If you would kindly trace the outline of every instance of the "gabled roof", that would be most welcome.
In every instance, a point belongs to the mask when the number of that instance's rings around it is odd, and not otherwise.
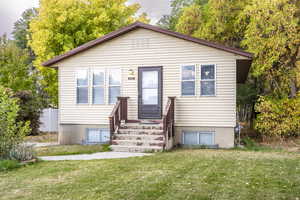
[[[199,44],[228,52],[232,53],[252,59],[252,54],[248,52],[235,48],[229,47],[215,43],[200,39],[192,37],[176,32],[171,31],[155,26],[139,22],[135,22],[135,23],[129,25],[118,30],[112,32],[99,38],[86,43],[63,54],[55,57],[41,64],[44,66],[50,66],[66,58],[70,57],[88,49],[112,39],[129,32],[138,28],[141,28],[151,30],[160,33],[175,37],[181,39]]]

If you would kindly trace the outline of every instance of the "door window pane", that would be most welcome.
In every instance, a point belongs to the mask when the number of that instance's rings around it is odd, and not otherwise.
[[[194,80],[195,78],[195,66],[193,65],[189,65],[191,66],[183,66],[182,69],[182,80]]]
[[[88,87],[77,87],[77,103],[88,103]]]
[[[109,72],[109,85],[120,85],[121,83],[121,70],[119,69],[110,69]]]
[[[110,87],[109,88],[109,103],[112,104],[116,103],[117,101],[117,97],[120,96],[120,86],[112,86]]]
[[[158,71],[144,71],[142,77],[142,88],[158,88]]]
[[[195,81],[185,81],[183,82],[182,83],[182,95],[195,95]]]
[[[202,80],[207,79],[215,79],[215,69],[214,65],[202,65],[201,68],[201,78]]]
[[[215,81],[201,81],[201,95],[215,95]]]
[[[143,89],[142,95],[143,97],[143,104],[146,105],[157,105],[158,103],[158,89]]]
[[[199,138],[199,134],[196,132],[184,132],[184,144],[187,145],[197,145],[198,143]]]
[[[93,104],[104,104],[104,88],[102,87],[93,87]]]
[[[213,145],[213,134],[211,133],[200,133],[200,144],[203,145]]]

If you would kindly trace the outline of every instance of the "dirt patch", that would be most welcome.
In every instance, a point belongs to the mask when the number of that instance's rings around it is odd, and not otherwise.
[[[26,142],[35,142],[48,143],[57,142],[58,140],[58,133],[54,132],[52,133],[41,133],[40,135],[34,136],[27,136],[25,139]]]

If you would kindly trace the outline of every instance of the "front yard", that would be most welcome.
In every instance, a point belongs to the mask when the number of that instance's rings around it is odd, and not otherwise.
[[[35,148],[35,153],[36,151],[37,156],[52,156],[67,155],[86,154],[90,154],[100,152],[109,151],[109,146],[107,145],[56,145],[58,146],[53,146],[39,147]]]
[[[161,153],[150,156],[136,158],[88,161],[75,161],[41,162],[5,172],[0,172],[0,199],[7,200],[14,199],[70,199],[74,200],[81,199],[109,199],[113,200],[122,199],[135,199],[139,200],[148,199],[174,200],[179,199],[283,199],[295,200],[300,197],[300,155],[295,153],[271,152],[257,152],[230,150],[178,150],[173,152]]]

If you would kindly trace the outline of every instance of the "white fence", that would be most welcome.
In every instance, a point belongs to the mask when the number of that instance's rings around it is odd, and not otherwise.
[[[40,117],[40,122],[41,122],[39,130],[42,132],[58,132],[58,109],[48,108],[46,109],[44,109]]]

